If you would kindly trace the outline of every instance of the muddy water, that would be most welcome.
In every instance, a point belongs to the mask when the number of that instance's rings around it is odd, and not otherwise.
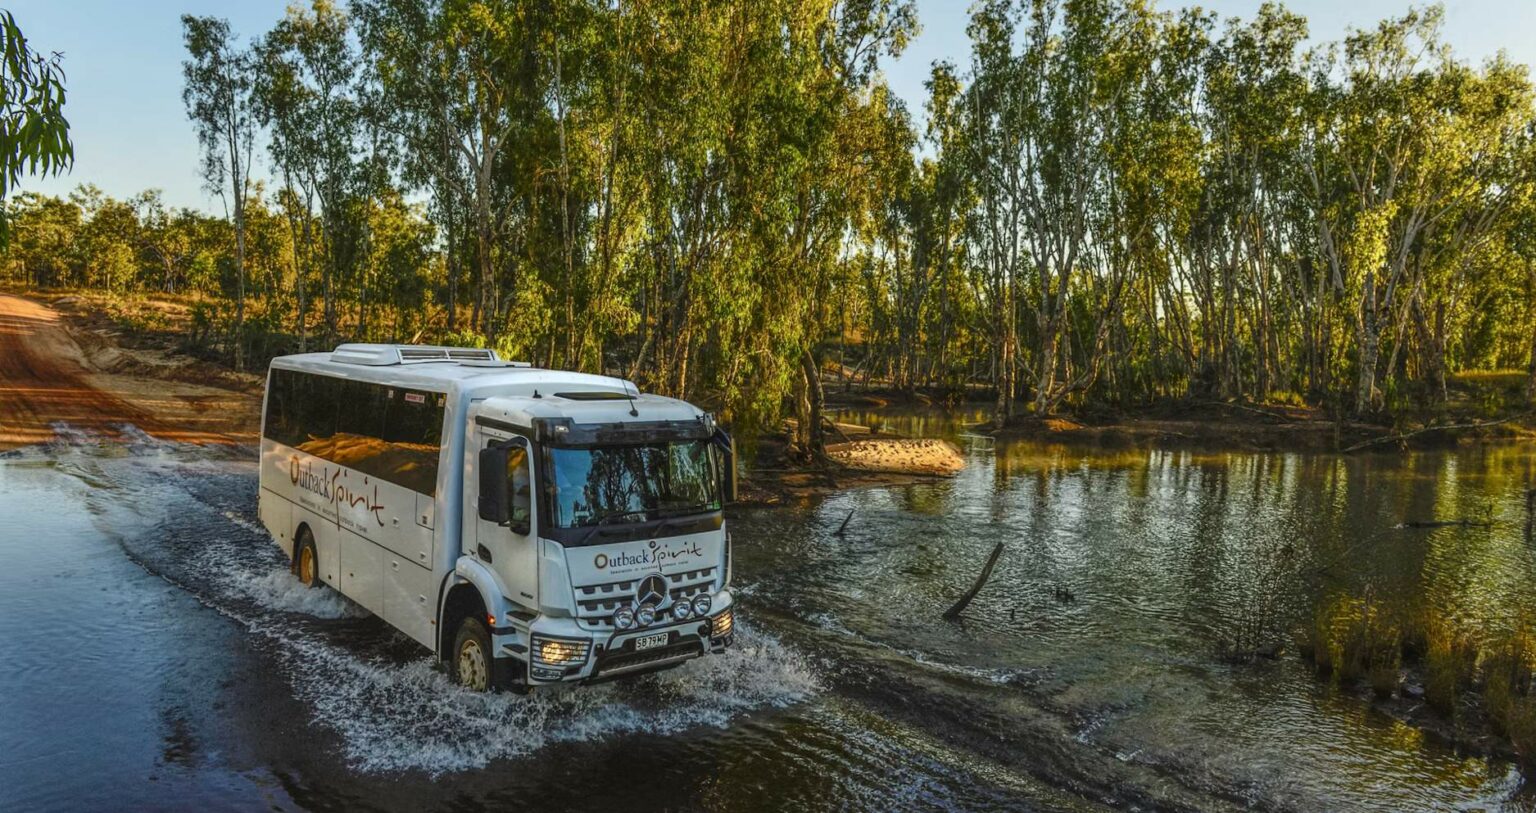
[[[255,522],[254,467],[247,461],[144,438],[109,445],[83,434],[0,458],[0,810],[161,808],[398,809],[531,806],[535,809],[898,809],[1035,810],[1154,809],[1395,810],[1528,808],[1533,802],[1512,765],[1463,754],[1373,709],[1367,698],[1320,684],[1293,654],[1234,665],[1225,653],[1288,644],[1321,598],[1360,591],[1484,626],[1510,623],[1536,596],[1536,547],[1524,539],[1522,489],[1536,470],[1530,447],[1372,457],[1079,451],[968,438],[964,416],[927,416],[921,425],[886,415],[888,426],[956,438],[970,466],[952,482],[861,491],[794,506],[735,510],[736,574],[748,621],[732,654],[629,683],[530,698],[474,696],[448,687],[422,651],[335,595],[295,589]],[[998,540],[1007,547],[992,581],[957,624],[938,619]],[[1396,529],[1405,519],[1488,518],[1489,528]]]

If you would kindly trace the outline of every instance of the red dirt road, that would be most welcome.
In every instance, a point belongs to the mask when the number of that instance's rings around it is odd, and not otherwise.
[[[248,396],[228,392],[223,408],[209,409],[209,388],[152,380],[136,380],[100,375],[87,369],[84,354],[66,330],[58,312],[27,299],[0,294],[0,449],[45,442],[55,437],[54,424],[58,423],[111,436],[120,435],[120,427],[127,423],[163,440],[224,444],[248,442],[252,439],[239,429],[250,422]],[[100,386],[111,381],[122,386]]]

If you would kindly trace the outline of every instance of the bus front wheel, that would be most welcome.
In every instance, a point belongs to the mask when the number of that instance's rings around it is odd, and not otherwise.
[[[448,662],[451,678],[455,683],[475,691],[488,691],[492,686],[492,656],[490,636],[485,624],[477,617],[469,616],[462,621],[455,636],[453,649]]]

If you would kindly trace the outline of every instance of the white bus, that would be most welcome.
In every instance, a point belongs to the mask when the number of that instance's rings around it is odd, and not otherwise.
[[[733,444],[710,415],[683,401],[640,393],[632,383],[615,378],[531,368],[482,349],[344,343],[334,351],[274,358],[268,374],[260,450],[260,519],[306,585],[335,589],[433,651],[458,683],[480,690],[591,682],[661,670],[726,648],[732,641],[731,548],[722,509],[736,488]]]

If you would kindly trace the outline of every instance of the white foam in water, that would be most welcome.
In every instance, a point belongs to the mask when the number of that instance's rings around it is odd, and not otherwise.
[[[591,741],[630,732],[662,735],[701,726],[723,726],[747,711],[793,704],[818,692],[818,682],[804,656],[738,617],[734,644],[725,654],[705,656],[671,671],[600,686],[541,690],[530,696],[473,693],[451,684],[423,648],[421,658],[402,663],[359,652],[291,619],[294,612],[325,619],[367,615],[365,611],[333,590],[311,590],[298,583],[263,528],[246,515],[207,506],[207,534],[184,551],[185,574],[161,573],[209,607],[271,642],[291,677],[297,697],[312,707],[317,721],[338,733],[346,760],[357,769],[370,772],[420,771],[430,774],[476,769],[496,760],[526,756],[553,742]],[[177,510],[197,510],[197,499],[188,493],[166,494],[199,466],[153,454],[116,460],[110,472],[93,467],[117,483],[113,504],[121,504],[123,496]],[[136,544],[161,545],[152,526],[147,526]],[[81,447],[96,441],[86,432],[67,438]]]
[[[122,437],[122,443],[135,451],[156,451],[167,450],[176,448],[176,443],[155,438],[133,424],[124,423],[116,425]]]
[[[304,585],[285,568],[260,572],[234,571],[220,574],[219,579],[235,594],[248,599],[268,610],[298,613],[325,619],[333,619],[368,616],[366,610],[347,599],[335,590],[313,589]]]
[[[837,635],[852,638],[866,644],[903,656],[924,667],[978,679],[997,684],[1013,684],[1039,677],[1041,670],[1024,668],[992,668],[966,665],[934,658],[920,650],[895,646],[854,631],[850,629],[828,612],[808,614],[805,619],[819,629]]]
[[[64,421],[55,421],[48,424],[54,433],[54,437],[40,445],[49,451],[90,446],[99,444],[102,439],[101,435],[93,431],[76,427]]]
[[[816,692],[816,681],[802,659],[775,639],[738,622],[737,644],[727,654],[705,657],[670,672],[621,684],[537,692],[530,696],[473,693],[453,685],[424,658],[402,666],[365,662],[344,649],[310,638],[284,635],[300,698],[314,706],[318,720],[341,734],[349,763],[368,772],[422,771],[432,774],[480,768],[492,761],[529,755],[551,742],[589,741],[627,732],[667,734],[702,725],[722,726],[745,710],[791,704]]]
[[[267,533],[264,527],[243,517],[232,511],[224,511],[223,516],[233,524],[249,532],[265,536]]]

